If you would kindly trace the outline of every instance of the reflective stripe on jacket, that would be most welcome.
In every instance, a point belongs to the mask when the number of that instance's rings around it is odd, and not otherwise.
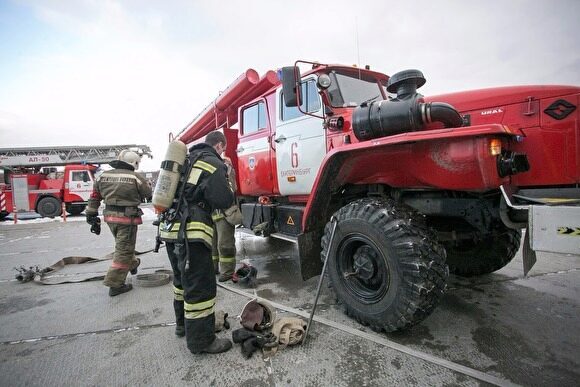
[[[211,245],[213,236],[213,228],[209,225],[203,222],[189,221],[185,230],[186,238],[191,242],[198,240],[200,240],[207,244]],[[178,234],[181,224],[180,222],[174,222],[173,225],[167,223],[160,225],[160,235],[162,239],[174,242],[178,239]]]
[[[210,212],[215,209],[223,209],[231,206],[234,199],[233,193],[230,188],[226,175],[226,168],[222,160],[213,148],[207,144],[203,143],[190,148],[189,160],[195,161],[186,180],[186,184],[181,201],[180,212],[173,223],[166,222],[160,226],[160,236],[163,240],[174,242],[185,236],[189,242],[201,242],[211,249],[213,233],[213,223]],[[185,214],[187,219],[184,235],[179,235],[180,227]]]
[[[103,215],[105,222],[109,223],[126,224],[142,224],[141,216],[142,212],[138,207],[143,200],[151,196],[151,188],[145,179],[139,174],[134,171],[132,166],[126,163],[117,160],[114,165],[115,169],[103,172],[95,181],[93,193],[89,199],[86,211],[86,215],[97,215],[101,200],[110,208],[105,208]]]

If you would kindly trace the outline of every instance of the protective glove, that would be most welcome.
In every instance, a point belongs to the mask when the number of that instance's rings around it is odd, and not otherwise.
[[[263,348],[269,349],[273,347],[277,346],[277,340],[276,336],[269,332],[267,335],[258,334],[253,337],[249,337],[244,340],[241,344],[241,351],[245,358],[251,358],[254,353],[259,350]],[[239,332],[238,339],[241,337],[243,332]]]
[[[100,218],[96,215],[87,215],[86,218],[87,223],[91,225],[90,231],[96,235],[100,235],[101,229],[101,222]]]
[[[219,332],[225,329],[229,329],[230,325],[227,319],[228,317],[228,313],[226,313],[220,310],[219,310],[215,312],[215,321],[214,330],[215,332]]]
[[[257,335],[257,333],[253,331],[249,330],[245,328],[241,328],[234,330],[232,333],[232,338],[234,343],[241,343],[245,341],[250,338],[255,338]]]
[[[244,341],[241,345],[241,351],[244,357],[247,359],[251,358],[254,353],[259,349],[259,347],[257,343],[257,339],[254,337],[253,338],[249,338]]]
[[[278,345],[278,338],[272,333],[268,333],[264,335],[257,335],[256,338],[256,345],[260,348],[270,348]]]
[[[86,222],[91,225],[92,225],[97,222],[98,218],[98,215],[94,214],[89,215],[88,213],[86,216]]]

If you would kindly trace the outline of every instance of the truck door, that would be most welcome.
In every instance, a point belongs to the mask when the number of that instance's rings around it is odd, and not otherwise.
[[[240,127],[238,147],[236,151],[238,158],[238,170],[239,190],[242,195],[272,195],[274,188],[272,170],[270,136],[270,124],[268,118],[268,111],[266,100],[262,99],[250,105],[243,107],[240,112]]]
[[[65,185],[65,202],[76,202],[81,201],[85,202],[88,201],[89,197],[93,190],[93,175],[87,170],[68,170],[68,176],[66,176],[66,180],[68,181]],[[66,191],[66,184],[68,185],[68,192]]]
[[[12,186],[12,201],[13,207],[11,211],[14,212],[22,211],[24,212],[31,211],[29,191],[28,180],[28,176],[24,174],[11,174]]]
[[[280,194],[285,195],[305,195],[310,193],[319,168],[326,153],[326,145],[325,132],[322,119],[301,113],[297,107],[285,107],[282,90],[280,87],[275,94],[280,107],[276,115],[276,128],[274,137],[276,152],[277,176]],[[316,86],[316,79],[312,77],[303,81],[301,89],[301,110],[322,116],[322,106],[321,99]]]

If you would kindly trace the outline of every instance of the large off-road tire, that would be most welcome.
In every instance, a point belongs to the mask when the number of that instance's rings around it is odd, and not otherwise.
[[[73,216],[81,214],[85,209],[86,207],[86,205],[67,205],[66,207],[66,211]]]
[[[41,199],[40,200],[37,205],[37,213],[43,217],[55,217],[61,215],[62,209],[61,201],[54,197],[50,196],[46,196]]]
[[[449,243],[445,245],[447,253],[447,261],[451,273],[461,276],[469,277],[492,273],[504,267],[512,260],[519,249],[521,238],[521,232],[518,230],[511,229],[499,224],[492,235],[477,242],[471,241],[465,241],[458,244]]]
[[[351,203],[342,208],[334,214],[338,221],[332,246],[329,245],[333,223],[327,223],[322,241],[322,258],[329,250],[328,274],[338,299],[343,305],[347,314],[365,325],[370,325],[373,330],[390,332],[407,328],[425,319],[434,309],[444,294],[448,276],[448,270],[445,260],[445,250],[437,241],[434,233],[425,226],[421,216],[407,207],[395,204],[393,200],[366,198]]]

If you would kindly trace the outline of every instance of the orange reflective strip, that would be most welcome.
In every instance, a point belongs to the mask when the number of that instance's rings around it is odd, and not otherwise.
[[[104,221],[108,223],[135,225],[137,225],[142,224],[142,220],[141,217],[133,217],[135,218],[128,217],[124,217],[108,215],[104,217]]]
[[[130,268],[129,264],[125,264],[117,262],[112,262],[111,267],[111,268],[116,269],[118,269],[129,270]]]

